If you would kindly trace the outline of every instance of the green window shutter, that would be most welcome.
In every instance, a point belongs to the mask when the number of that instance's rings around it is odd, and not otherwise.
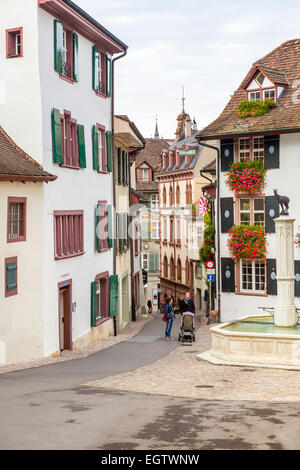
[[[86,154],[85,141],[85,137],[84,126],[79,124],[77,126],[78,144],[79,160],[79,164],[80,168],[86,168]]]
[[[110,205],[107,205],[107,215],[108,233],[108,247],[111,249],[113,246],[113,228],[112,209],[112,205],[108,204]]]
[[[112,61],[110,57],[108,56],[106,57],[107,67],[107,76],[106,89],[106,93],[108,97],[111,97],[112,89]]]
[[[95,91],[99,91],[99,79],[98,74],[100,63],[100,57],[98,47],[95,45],[94,44],[92,51],[93,57],[92,61],[93,65],[93,88]]]
[[[96,321],[97,311],[96,313],[97,302],[96,295],[97,297],[96,291],[97,293],[97,282],[95,281],[91,283],[91,327],[96,327]]]
[[[78,39],[78,34],[74,32],[73,35],[73,77],[76,82],[80,81],[79,80],[79,58]]]
[[[112,317],[117,316],[118,310],[119,287],[119,282],[118,275],[114,275],[110,276],[110,311],[109,315]]]
[[[112,171],[112,133],[111,131],[107,131],[106,134],[106,142],[107,160],[107,170],[110,174]]]
[[[95,124],[93,127],[93,169],[98,171],[99,169],[99,131],[97,126]]]
[[[60,117],[60,111],[56,109],[52,109],[52,133],[53,155],[53,161],[54,163],[63,164],[63,159],[62,138],[61,124]]]
[[[99,204],[97,204],[96,211],[96,246],[97,252],[101,253],[101,248],[100,231],[100,219],[101,221],[100,215],[101,205]]]
[[[155,269],[155,258],[154,253],[150,253],[149,256],[149,271],[154,271]]]
[[[6,285],[7,283],[6,288],[8,292],[14,291],[17,287],[16,276],[17,271],[17,267],[16,263],[12,262],[6,264],[6,281],[7,279]]]
[[[63,26],[61,22],[57,20],[54,20],[54,59],[55,69],[57,72],[62,73],[63,71]]]
[[[155,271],[159,271],[160,269],[160,253],[158,252],[156,253],[154,253],[154,269]]]

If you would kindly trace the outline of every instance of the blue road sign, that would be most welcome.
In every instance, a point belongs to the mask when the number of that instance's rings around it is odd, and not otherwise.
[[[207,281],[210,282],[215,282],[215,275],[211,274],[208,274],[207,277]]]

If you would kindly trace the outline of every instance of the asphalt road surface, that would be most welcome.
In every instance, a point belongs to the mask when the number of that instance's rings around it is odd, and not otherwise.
[[[135,393],[87,387],[85,383],[138,368],[161,358],[178,346],[178,342],[165,342],[162,336],[164,326],[159,317],[146,325],[139,335],[127,341],[96,353],[88,357],[27,370],[0,375],[0,449],[53,450],[73,449],[116,450],[209,450],[300,449],[299,427],[300,403],[268,403],[198,400],[140,393]],[[174,327],[174,332],[178,331],[179,318]]]

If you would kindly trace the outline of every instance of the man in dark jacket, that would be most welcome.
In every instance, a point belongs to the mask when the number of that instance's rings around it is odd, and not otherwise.
[[[180,313],[189,312],[195,313],[195,305],[193,299],[190,298],[190,294],[188,291],[185,295],[185,297],[181,303],[181,304]]]

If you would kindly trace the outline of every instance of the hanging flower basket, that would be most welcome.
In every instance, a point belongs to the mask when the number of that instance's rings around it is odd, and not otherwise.
[[[244,225],[236,225],[229,231],[230,237],[228,241],[228,247],[231,253],[232,258],[236,260],[266,260],[266,238],[263,226],[251,225],[248,226]]]
[[[242,193],[251,194],[260,193],[263,188],[265,183],[265,179],[266,171],[261,161],[249,161],[245,162],[233,163],[230,170],[227,173],[227,178],[226,183],[232,191]]]
[[[297,233],[296,236],[295,242],[294,242],[299,249],[300,245],[300,233]]]
[[[260,116],[268,113],[271,109],[276,107],[277,105],[275,101],[271,99],[265,99],[261,101],[251,101],[245,100],[241,101],[238,107],[237,114],[241,119],[252,117]]]

